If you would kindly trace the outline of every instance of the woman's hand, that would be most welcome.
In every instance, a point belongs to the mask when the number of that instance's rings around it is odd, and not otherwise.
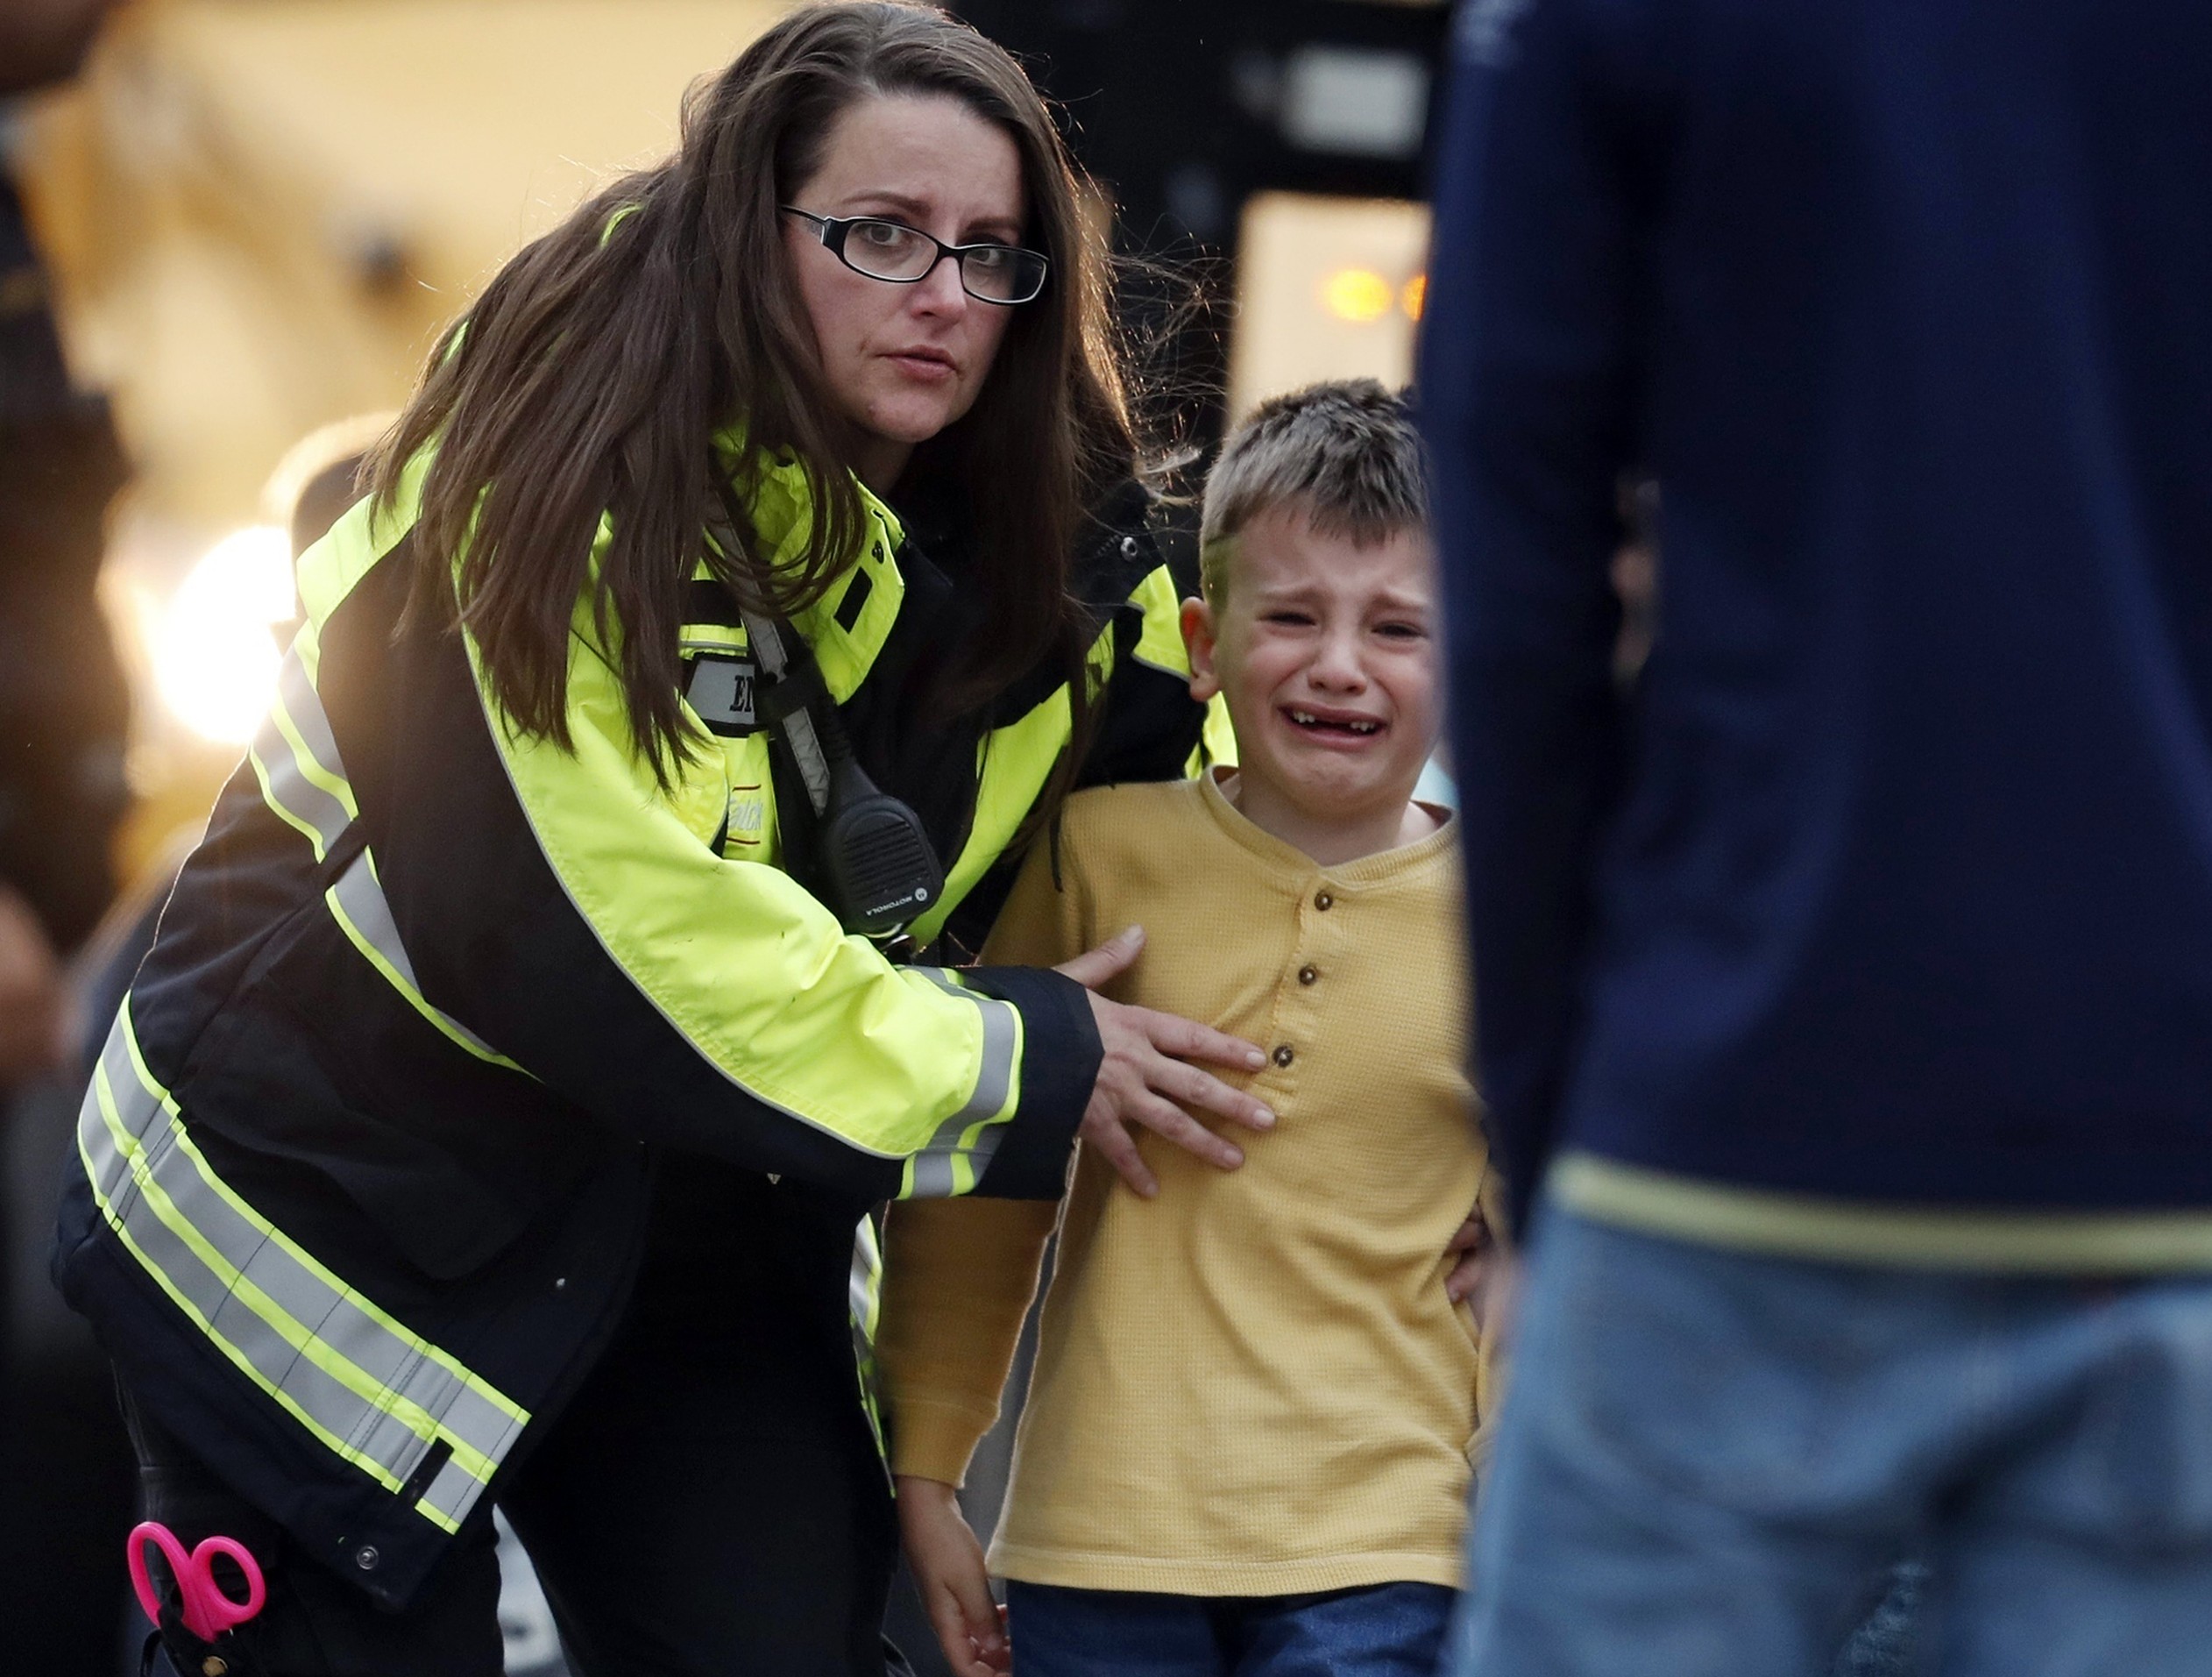
[[[1143,928],[1131,927],[1099,947],[1055,969],[1092,990],[1090,999],[1104,1055],[1079,1133],[1110,1162],[1132,1190],[1147,1198],[1158,1193],[1158,1181],[1139,1154],[1131,1126],[1141,1126],[1225,1170],[1243,1163],[1242,1150],[1193,1118],[1183,1107],[1198,1107],[1257,1131],[1273,1127],[1275,1115],[1263,1104],[1188,1062],[1196,1060],[1256,1072],[1266,1062],[1260,1048],[1173,1014],[1116,1003],[1095,993],[1096,988],[1131,965],[1144,948]]]
[[[1446,1245],[1446,1255],[1458,1258],[1445,1281],[1447,1294],[1453,1304],[1467,1303],[1477,1327],[1487,1341],[1502,1350],[1510,1339],[1520,1279],[1519,1264],[1513,1252],[1492,1234],[1478,1202]]]
[[[991,1596],[982,1550],[960,1509],[953,1485],[907,1474],[897,1477],[897,1507],[904,1553],[939,1646],[956,1677],[1003,1677],[1011,1670],[1011,1652],[1001,1611]]]
[[[1486,1271],[1496,1257],[1496,1247],[1481,1206],[1478,1201],[1446,1245],[1445,1254],[1457,1260],[1446,1279],[1446,1294],[1454,1305],[1464,1302],[1478,1291]]]

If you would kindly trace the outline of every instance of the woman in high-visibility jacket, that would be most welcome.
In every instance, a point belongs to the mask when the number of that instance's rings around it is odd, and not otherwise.
[[[238,1670],[491,1676],[500,1669],[491,1508],[500,1503],[532,1553],[574,1660],[585,1673],[875,1673],[895,1538],[866,1388],[875,1204],[897,1195],[1056,1195],[1077,1131],[1148,1183],[1131,1126],[1233,1165],[1235,1148],[1186,1110],[1264,1126],[1264,1109],[1196,1064],[1257,1066],[1250,1044],[1102,998],[1064,974],[955,967],[954,937],[987,921],[1000,858],[1074,783],[1179,774],[1200,734],[1110,345],[1103,265],[1071,164],[1037,95],[1006,53],[939,13],[859,4],[798,11],[692,96],[673,157],[618,182],[511,262],[440,346],[361,503],[300,561],[305,619],[267,723],[225,791],[110,1034],[82,1111],[55,1271],[114,1356],[156,1518],[245,1539],[271,1573],[268,1608],[222,1651]],[[833,866],[792,714],[912,809],[943,867],[943,889],[909,894],[913,964],[848,930],[821,899]],[[1133,956],[1130,943],[1081,963],[1094,983]],[[776,679],[764,630],[803,656]],[[173,1626],[169,1654],[195,1672],[201,1650]]]

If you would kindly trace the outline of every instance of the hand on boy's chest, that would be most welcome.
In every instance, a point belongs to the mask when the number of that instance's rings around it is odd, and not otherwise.
[[[1198,1020],[1262,1047],[1269,1060],[1257,1073],[1216,1072],[1227,1082],[1252,1090],[1278,1112],[1282,1126],[1266,1137],[1237,1136],[1251,1169],[1271,1153],[1308,1152],[1313,1129],[1357,1130],[1356,1169],[1389,1172],[1436,1162],[1438,1147],[1452,1148],[1469,1130],[1473,1096],[1464,1069],[1470,1059],[1464,986],[1452,970],[1430,972],[1392,936],[1387,922],[1341,913],[1322,929],[1327,915],[1285,913],[1273,924],[1247,924],[1227,936],[1219,926],[1152,919],[1144,956],[1108,987],[1110,998]],[[1302,1122],[1309,1141],[1296,1141]]]

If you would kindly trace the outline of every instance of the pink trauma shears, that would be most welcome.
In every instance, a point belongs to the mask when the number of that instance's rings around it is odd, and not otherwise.
[[[242,1544],[227,1537],[209,1536],[189,1552],[166,1525],[151,1521],[139,1524],[130,1532],[128,1553],[130,1576],[139,1604],[158,1628],[160,1622],[160,1597],[149,1575],[144,1549],[149,1542],[160,1551],[180,1591],[181,1620],[185,1631],[206,1643],[259,1614],[266,1600],[265,1577],[259,1565]],[[230,1596],[216,1580],[212,1565],[216,1555],[233,1560],[244,1574],[247,1592],[243,1601]]]

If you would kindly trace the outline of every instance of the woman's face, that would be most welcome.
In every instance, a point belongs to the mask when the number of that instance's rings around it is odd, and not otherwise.
[[[871,488],[884,492],[898,478],[914,446],[939,433],[969,411],[988,375],[1014,309],[976,300],[961,289],[957,265],[948,259],[917,284],[889,283],[854,272],[822,245],[813,223],[785,215],[785,238],[800,299],[812,329],[822,375],[839,413],[854,430],[858,473]],[[1024,208],[1020,159],[1011,138],[953,96],[902,96],[864,98],[841,113],[826,139],[819,167],[787,202],[813,215],[826,217],[874,217],[904,223],[949,245],[1021,242]]]

